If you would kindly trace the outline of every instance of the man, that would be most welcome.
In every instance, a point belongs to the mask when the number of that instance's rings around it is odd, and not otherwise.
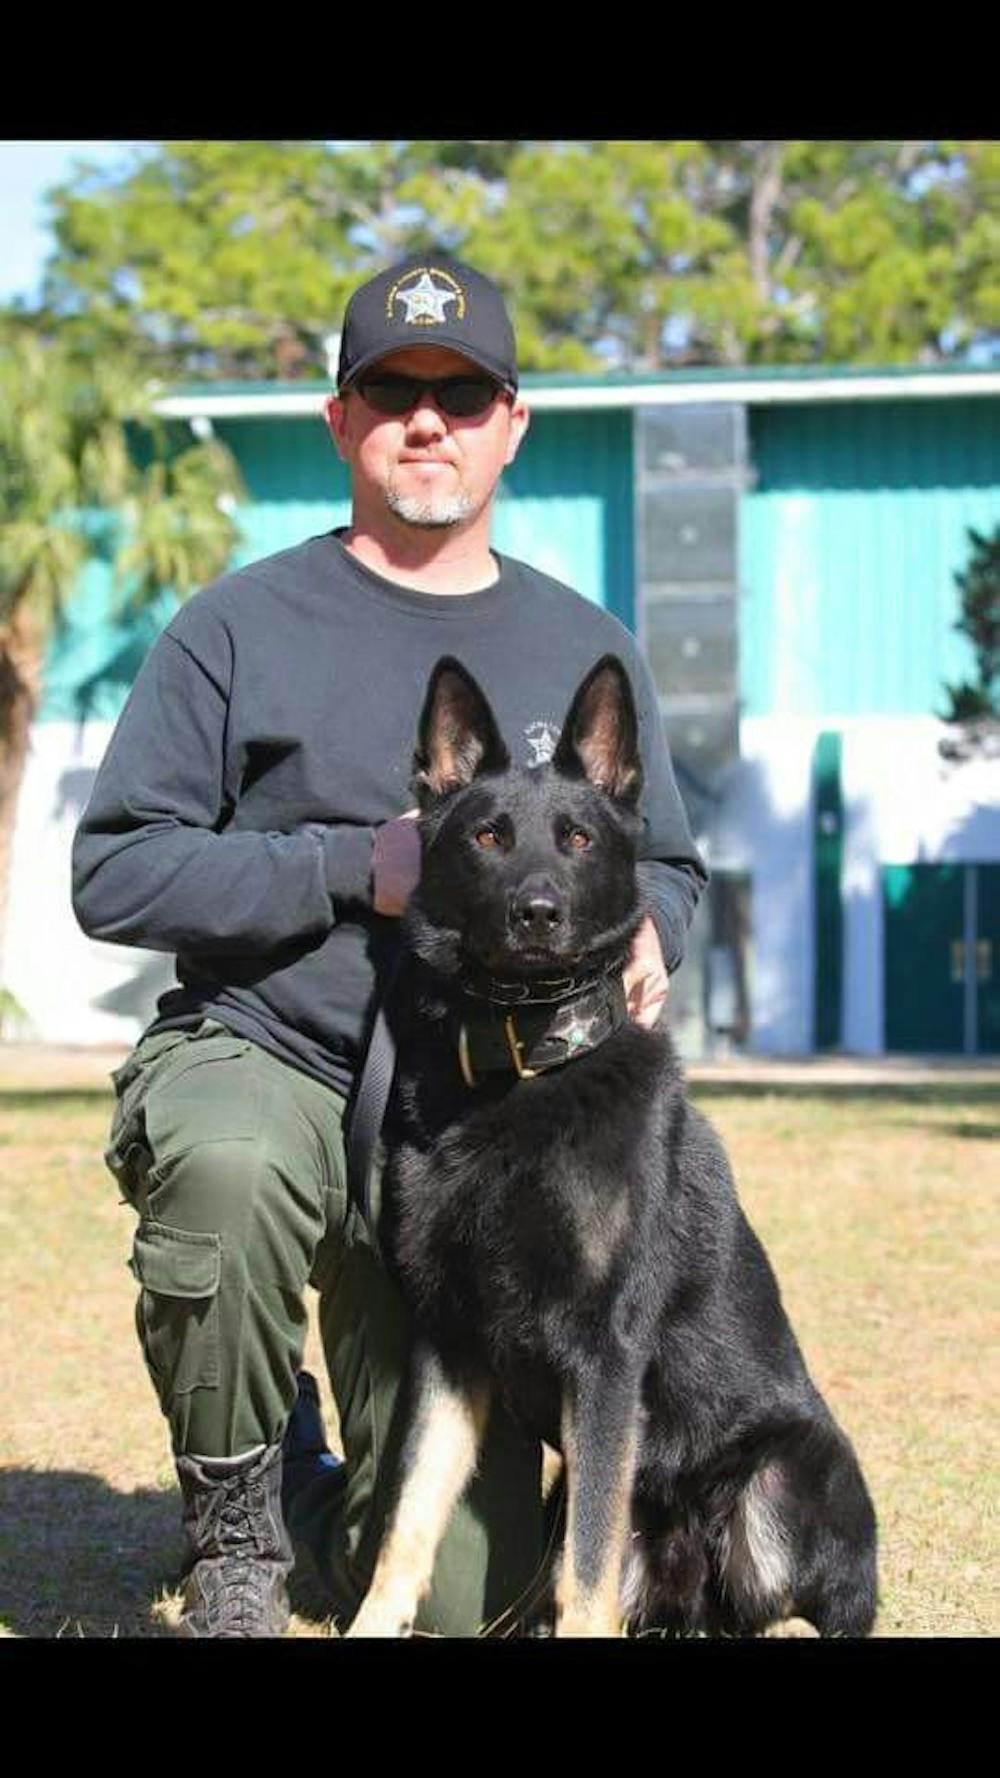
[[[178,981],[116,1080],[118,1100],[107,1159],[139,1217],[133,1252],[139,1339],[172,1436],[189,1544],[182,1631],[201,1636],[280,1634],[287,1622],[288,1521],[298,1553],[310,1554],[338,1623],[345,1628],[366,1590],[391,1497],[409,1336],[405,1313],[345,1183],[343,1117],[379,998],[398,951],[398,919],[419,876],[420,852],[408,779],[421,699],[434,661],[452,652],[474,672],[527,765],[548,757],[573,691],[589,666],[609,648],[626,658],[638,698],[645,772],[643,879],[650,906],[625,975],[630,1015],[650,1024],[658,1015],[705,877],[675,787],[649,672],[623,626],[564,586],[489,548],[495,488],[529,427],[518,385],[513,332],[497,287],[469,267],[439,258],[393,266],[356,290],[344,319],[337,394],[326,403],[329,431],[352,476],[352,525],[220,578],[180,609],[145,660],[100,770],[74,845],[74,908],[93,937],[176,952]],[[543,1556],[538,1447],[498,1410],[491,1421],[479,1470],[444,1539],[421,1626],[466,1635],[515,1608]],[[308,1281],[321,1291],[320,1321],[346,1463],[325,1456],[310,1379],[297,1391]]]

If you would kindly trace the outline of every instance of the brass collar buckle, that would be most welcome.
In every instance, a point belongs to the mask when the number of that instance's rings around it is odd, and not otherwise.
[[[512,1014],[508,1014],[504,1020],[504,1030],[510,1051],[514,1067],[518,1077],[522,1079],[535,1078],[539,1071],[525,1067],[521,1060],[521,1054],[525,1046],[517,1038]]]
[[[512,1015],[508,1014],[503,1020],[503,1030],[515,1071],[520,1079],[535,1078],[540,1071],[526,1067],[521,1060],[524,1046],[517,1036]],[[458,1056],[461,1073],[468,1087],[474,1087],[478,1084],[472,1069],[470,1054],[468,1026],[464,1021],[459,1028],[458,1039]]]

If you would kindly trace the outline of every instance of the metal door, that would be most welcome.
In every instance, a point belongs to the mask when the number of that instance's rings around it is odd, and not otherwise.
[[[983,1054],[1000,1054],[1000,864],[981,864],[974,867],[976,879],[976,932],[975,939],[977,1016],[976,1021],[976,1049]]]
[[[933,1054],[1000,1054],[1000,865],[993,864],[888,865],[882,871],[885,921],[885,1046],[887,1050]]]
[[[885,1046],[888,1051],[927,1053],[962,1053],[965,1047],[965,866],[951,865],[899,865],[883,867],[885,954]]]

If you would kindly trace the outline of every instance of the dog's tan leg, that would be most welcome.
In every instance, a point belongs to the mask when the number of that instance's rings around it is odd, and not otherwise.
[[[565,1548],[557,1590],[556,1636],[618,1636],[621,1632],[620,1592],[623,1562],[631,1521],[631,1499],[638,1443],[638,1395],[620,1384],[610,1390],[589,1389],[576,1400],[568,1391],[563,1403],[562,1434],[567,1476],[567,1524]]]
[[[351,1637],[396,1637],[411,1634],[417,1609],[430,1584],[436,1553],[452,1510],[473,1471],[489,1413],[489,1386],[484,1382],[463,1390],[448,1382],[435,1358],[425,1353],[418,1362],[414,1422],[403,1456],[403,1473],[398,1500],[376,1566],[371,1587],[348,1633]]]

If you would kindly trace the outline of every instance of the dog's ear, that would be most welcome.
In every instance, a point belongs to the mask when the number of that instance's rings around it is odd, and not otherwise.
[[[511,763],[488,701],[471,674],[454,658],[446,655],[437,662],[431,674],[419,725],[411,785],[421,810],[437,798],[468,785],[481,772],[501,772]]]
[[[607,654],[596,663],[577,690],[566,717],[551,762],[559,770],[582,776],[604,793],[634,809],[642,788],[642,771],[638,747],[638,724],[634,698],[628,676],[618,656]]]

